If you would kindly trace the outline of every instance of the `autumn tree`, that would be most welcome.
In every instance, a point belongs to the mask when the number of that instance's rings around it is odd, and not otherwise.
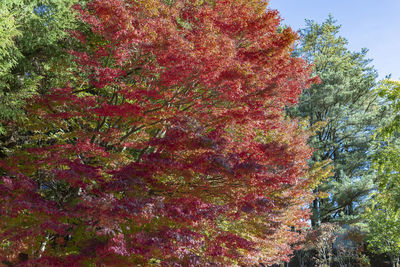
[[[331,266],[333,262],[334,256],[334,244],[339,235],[340,231],[340,226],[334,223],[323,223],[317,228],[310,230],[307,236],[307,245],[313,248],[316,252],[314,259],[316,264],[323,266]]]
[[[9,158],[1,162],[3,176],[0,185],[0,254],[4,261],[45,266],[57,265],[162,266],[189,266],[270,264],[289,259],[293,245],[303,237],[296,229],[307,226],[309,211],[306,207],[312,198],[311,190],[319,169],[307,174],[307,160],[311,155],[311,149],[305,144],[309,134],[294,120],[285,119],[283,108],[296,102],[301,90],[311,85],[310,70],[303,60],[292,56],[292,48],[297,36],[291,29],[277,31],[280,21],[277,11],[268,10],[266,2],[258,0],[235,0],[203,1],[187,0],[165,1],[94,0],[83,6],[74,6],[86,27],[71,34],[82,43],[79,49],[70,50],[79,69],[68,84],[32,98],[25,109],[28,117],[23,126],[31,132],[34,142],[24,145]]]

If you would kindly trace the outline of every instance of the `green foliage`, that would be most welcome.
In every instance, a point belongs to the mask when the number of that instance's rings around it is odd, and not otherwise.
[[[338,35],[340,28],[331,16],[321,24],[308,20],[306,29],[301,30],[302,40],[295,54],[300,55],[314,64],[314,74],[320,77],[322,83],[314,85],[303,93],[297,106],[290,110],[290,114],[301,117],[310,119],[310,127],[317,123],[324,122],[325,124],[309,142],[315,149],[313,156],[313,163],[330,159],[334,169],[334,175],[323,183],[316,191],[323,191],[329,193],[329,198],[317,199],[314,203],[314,214],[313,223],[342,220],[353,221],[355,215],[357,215],[361,200],[367,196],[373,187],[374,172],[370,168],[370,156],[377,145],[373,141],[373,130],[378,127],[381,119],[381,108],[378,104],[377,97],[373,91],[377,74],[375,70],[369,65],[370,60],[366,59],[367,50],[363,48],[362,52],[350,52],[346,46],[347,40]]]
[[[390,109],[388,119],[387,117],[386,122],[383,127],[378,130],[376,134],[378,136],[382,139],[387,140],[391,139],[395,134],[399,132],[400,128],[400,117],[399,113],[400,109],[400,82],[392,80],[384,80],[376,90],[378,95],[388,104]]]
[[[390,195],[390,201],[395,209],[400,209],[400,185],[400,144],[398,140],[394,140],[387,144],[386,146],[382,147],[380,151],[375,154],[374,165],[377,170],[379,175],[377,180],[378,182],[379,189],[382,193],[389,197]]]
[[[44,94],[51,88],[64,86],[66,82],[73,82],[72,72],[76,69],[71,57],[66,51],[77,46],[77,42],[72,40],[69,31],[76,29],[79,25],[71,8],[78,0],[2,0],[0,4],[0,159],[13,153],[18,146],[27,142],[31,142],[30,132],[24,132],[21,128],[16,126],[15,121],[24,121],[26,117],[23,109],[26,99],[36,94]]]
[[[71,10],[71,5],[78,1],[56,0],[4,0],[0,5],[0,93],[1,97],[0,106],[0,120],[14,120],[22,117],[21,107],[24,103],[24,99],[37,92],[45,92],[48,88],[61,85],[68,75],[63,68],[70,60],[65,50],[70,47],[69,34],[66,30],[72,30],[77,27],[75,20],[75,15]],[[4,126],[3,122],[0,131],[4,133]]]
[[[367,209],[364,215],[368,223],[369,228],[369,232],[367,241],[369,250],[376,254],[385,254],[389,255],[392,262],[397,262],[400,254],[400,211],[393,208],[387,201],[389,198],[383,194],[378,196],[371,207]]]
[[[0,75],[3,76],[7,74],[7,73],[17,62],[16,60],[18,56],[18,51],[15,46],[14,39],[21,34],[17,29],[16,23],[14,18],[10,12],[5,6],[1,6],[0,9]]]
[[[9,107],[12,106],[16,105],[15,100],[15,94],[10,100],[10,97],[6,97],[6,91],[1,89],[2,88],[7,88],[8,86],[7,81],[10,80],[10,72],[12,68],[17,64],[17,60],[22,56],[16,46],[14,39],[22,34],[18,31],[15,19],[8,8],[3,4],[0,8],[0,94],[1,94],[0,101],[0,106],[2,111],[0,114],[0,120],[8,117],[10,113]],[[4,128],[0,127],[0,133],[3,133],[3,129]]]
[[[389,255],[394,266],[398,263],[400,251],[400,181],[400,142],[398,138],[400,131],[399,113],[400,109],[400,84],[398,81],[384,80],[376,91],[383,101],[389,104],[389,114],[383,126],[376,131],[376,138],[381,141],[380,149],[374,155],[373,165],[377,172],[377,177],[378,189],[375,195],[375,199],[371,203],[365,214],[369,227],[369,232],[368,241],[370,250],[375,253],[384,253]]]
[[[400,202],[400,142],[398,138],[400,131],[400,121],[399,117],[400,105],[399,101],[400,97],[400,83],[396,81],[385,80],[380,84],[382,85],[376,89],[377,93],[383,100],[389,104],[388,115],[383,126],[376,131],[376,139],[381,141],[380,149],[374,155],[373,167],[377,170],[378,175],[377,179],[379,190],[385,197],[385,203],[390,205],[397,210],[400,208],[399,200]]]

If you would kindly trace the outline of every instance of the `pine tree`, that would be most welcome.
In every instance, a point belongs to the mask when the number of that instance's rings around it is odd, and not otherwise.
[[[321,24],[308,20],[306,28],[300,31],[302,39],[295,54],[300,55],[314,64],[314,73],[320,77],[322,83],[314,85],[302,94],[299,105],[294,109],[290,110],[291,114],[309,118],[310,126],[322,121],[325,124],[309,142],[315,150],[312,158],[313,162],[329,160],[334,168],[334,175],[323,183],[316,191],[322,191],[328,193],[329,197],[323,199],[317,198],[313,204],[313,224],[317,225],[323,222],[343,220],[350,222],[358,213],[363,201],[373,187],[374,173],[370,167],[370,156],[375,146],[372,137],[373,131],[378,125],[380,120],[381,108],[378,104],[376,95],[372,90],[376,84],[377,72],[369,65],[370,60],[366,59],[367,50],[363,49],[359,52],[351,52],[347,47],[347,40],[339,35],[340,27],[330,15],[327,20]]]

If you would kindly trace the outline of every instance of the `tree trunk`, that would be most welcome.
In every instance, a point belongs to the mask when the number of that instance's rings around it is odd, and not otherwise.
[[[390,257],[391,263],[392,263],[392,267],[398,267],[399,257],[395,258],[396,257]]]
[[[312,216],[311,221],[312,226],[319,226],[321,225],[320,210],[320,202],[319,198],[316,198],[313,202],[313,210],[314,216]],[[314,193],[318,193],[318,189],[316,189],[315,188]]]

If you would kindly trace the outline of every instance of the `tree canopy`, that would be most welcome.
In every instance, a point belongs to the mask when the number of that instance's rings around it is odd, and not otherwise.
[[[4,0],[0,4],[0,263],[9,266],[269,266],[286,262],[303,266],[367,266],[390,261],[396,267],[399,261],[400,156],[400,82],[388,79],[377,82],[377,73],[367,56],[367,48],[357,52],[350,51],[347,40],[340,36],[340,27],[331,15],[322,24],[306,19],[306,27],[297,33],[282,24],[278,11],[270,9],[266,0]]]
[[[187,0],[163,1],[93,0],[84,5],[74,5],[83,26],[70,34],[81,44],[68,51],[75,59],[76,71],[72,70],[69,82],[32,97],[24,108],[28,117],[20,125],[30,133],[30,141],[20,145],[11,156],[0,162],[4,173],[0,187],[0,243],[1,257],[8,262],[22,261],[34,265],[65,265],[78,264],[189,266],[270,264],[287,259],[302,237],[302,228],[307,226],[309,211],[306,207],[312,198],[311,190],[324,170],[316,167],[309,173],[307,161],[313,151],[305,144],[309,134],[297,120],[285,118],[284,107],[296,103],[299,93],[317,79],[311,78],[311,69],[303,59],[291,55],[297,35],[290,29],[278,30],[280,20],[277,11],[268,10],[266,2],[258,0],[191,1]]]

